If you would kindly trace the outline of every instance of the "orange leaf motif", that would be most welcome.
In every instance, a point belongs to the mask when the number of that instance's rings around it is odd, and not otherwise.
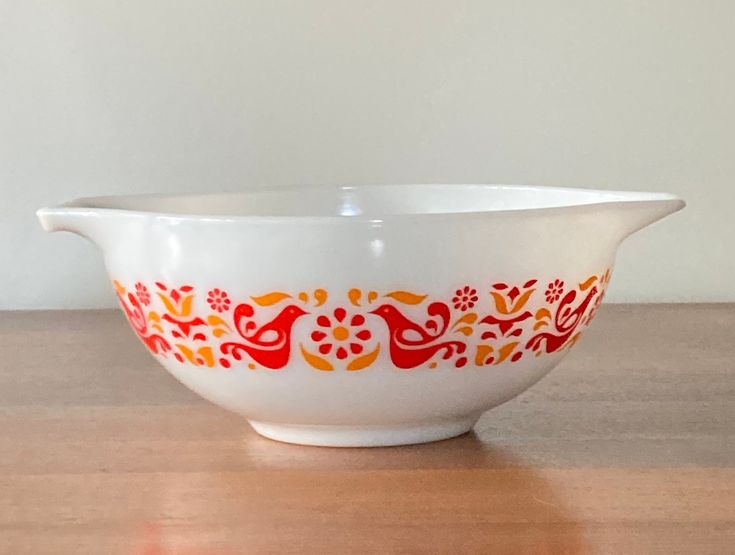
[[[380,344],[378,344],[375,350],[372,352],[357,358],[352,361],[347,367],[347,371],[356,371],[364,369],[370,366],[376,360],[380,350]]]
[[[582,283],[578,284],[581,291],[585,291],[597,281],[597,276],[592,275],[594,276],[589,277],[587,280]]]
[[[453,328],[463,323],[472,325],[477,319],[477,314],[473,312],[469,312],[471,313],[466,314],[460,318],[453,324]]]
[[[182,300],[180,316],[184,317],[191,315],[191,310],[193,295],[189,295],[185,297]]]
[[[301,350],[303,358],[309,365],[318,370],[325,371],[333,371],[334,367],[325,359],[314,354],[310,353],[305,349],[303,345],[300,345]]]
[[[212,367],[214,364],[214,358],[212,348],[208,346],[198,349],[197,353],[204,358],[205,362],[208,367]]]
[[[210,367],[214,366],[214,356],[211,347],[207,346],[199,348],[196,352],[182,344],[176,344],[177,347],[189,362],[198,366],[206,365],[206,366]]]
[[[491,294],[495,302],[496,307],[499,312],[503,314],[509,314],[509,310],[507,304],[503,295],[493,291]]]
[[[164,294],[159,292],[158,295],[161,300],[169,313],[176,315],[180,314],[179,313],[175,304]]]
[[[113,285],[115,290],[119,295],[123,295],[126,291],[125,287],[118,281],[117,280],[113,280]]]
[[[325,289],[316,289],[314,292],[314,297],[316,302],[315,306],[321,306],[327,301],[328,295]]]
[[[291,295],[281,292],[273,292],[257,297],[251,296],[251,299],[257,304],[261,306],[270,306],[277,303],[286,298],[291,298]]]
[[[510,356],[510,355],[515,349],[519,342],[512,342],[505,345],[498,350],[499,357],[495,363],[496,365],[501,363]]]
[[[196,361],[194,353],[191,349],[181,344],[177,344],[176,346],[189,361],[190,362],[196,364]]]
[[[361,293],[360,289],[354,288],[348,291],[348,298],[353,306],[361,306],[359,301],[360,301],[362,293]]]
[[[404,291],[394,291],[384,295],[404,304],[415,305],[420,304],[428,295],[418,295],[410,292]]]
[[[532,289],[525,292],[514,304],[511,309],[512,312],[516,312],[522,309],[525,305],[534,291],[536,289]]]
[[[541,308],[536,312],[535,317],[538,321],[539,320],[552,317],[550,311],[546,308]]]
[[[216,315],[212,314],[207,317],[207,322],[212,326],[224,325],[222,326],[228,327],[225,321],[220,317]]]
[[[494,350],[492,346],[488,345],[478,345],[476,350],[475,363],[478,366],[483,366],[488,357]]]

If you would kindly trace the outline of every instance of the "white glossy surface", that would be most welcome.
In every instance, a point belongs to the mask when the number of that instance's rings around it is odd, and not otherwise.
[[[522,283],[533,277],[543,285],[558,278],[572,284],[613,267],[617,247],[626,235],[682,207],[684,202],[670,195],[500,186],[401,186],[390,188],[320,188],[218,197],[146,197],[86,199],[38,212],[46,230],[70,230],[86,235],[102,247],[109,276],[126,284],[157,281],[190,285],[202,292],[218,286],[237,300],[274,290],[295,292],[322,288],[341,299],[353,286],[380,291],[420,290],[436,298],[450,298],[455,289],[465,284]],[[441,360],[435,369],[399,370],[393,366],[384,349],[374,367],[358,372],[318,372],[294,355],[281,370],[250,370],[244,365],[208,369],[159,357],[159,361],[184,384],[211,401],[257,422],[266,435],[290,441],[330,445],[376,445],[424,441],[461,433],[478,414],[517,395],[549,372],[567,350],[492,366],[458,368]],[[293,325],[291,355],[312,330],[302,318]],[[371,322],[373,336],[384,346],[390,342],[386,328]],[[195,300],[195,313],[207,311],[204,299]],[[344,215],[345,197],[354,210]],[[421,313],[411,308],[408,313],[417,321]],[[337,306],[331,297],[324,310]]]
[[[388,185],[316,187],[312,186],[284,187],[276,189],[253,189],[243,193],[185,195],[136,195],[114,196],[81,199],[68,203],[69,207],[134,211],[181,216],[221,217],[254,216],[325,217],[329,216],[362,217],[376,219],[400,215],[441,214],[479,212],[490,212],[578,206],[614,202],[673,200],[675,196],[664,193],[648,193],[508,185],[425,185],[406,184],[402,185]]]

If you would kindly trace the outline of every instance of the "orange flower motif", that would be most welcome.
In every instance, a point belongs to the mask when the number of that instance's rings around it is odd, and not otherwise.
[[[547,302],[552,303],[558,301],[562,295],[564,291],[564,282],[556,278],[554,281],[548,284],[545,294]]]
[[[478,300],[477,291],[469,286],[465,286],[464,288],[456,290],[455,295],[452,300],[455,309],[459,309],[463,312],[475,306],[475,304]]]
[[[207,301],[212,309],[220,313],[227,311],[230,307],[231,302],[226,292],[216,288],[208,292]]]
[[[318,326],[311,334],[311,338],[314,342],[319,344],[318,350],[323,355],[328,355],[336,346],[336,355],[338,359],[343,360],[348,357],[350,352],[354,355],[360,354],[364,349],[363,343],[371,338],[371,332],[363,327],[366,318],[360,314],[355,314],[346,322],[347,314],[344,308],[339,307],[334,310],[332,317],[324,314],[318,316],[316,322]]]

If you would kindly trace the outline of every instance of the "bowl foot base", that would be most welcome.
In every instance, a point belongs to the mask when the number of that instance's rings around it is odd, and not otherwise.
[[[455,419],[405,425],[387,426],[341,426],[319,425],[296,425],[250,421],[251,425],[257,433],[270,439],[295,444],[336,447],[371,447],[404,445],[431,442],[450,438],[469,432],[480,416],[476,414]]]

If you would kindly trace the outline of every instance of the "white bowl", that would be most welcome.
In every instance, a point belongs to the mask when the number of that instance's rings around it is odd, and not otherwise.
[[[123,308],[134,330],[158,361],[185,385],[216,404],[245,416],[259,434],[293,443],[339,446],[395,445],[444,439],[468,431],[483,412],[519,394],[555,367],[594,317],[608,283],[618,245],[628,234],[685,206],[682,200],[667,194],[495,185],[402,185],[388,186],[276,189],[234,194],[163,196],[126,196],[83,199],[38,212],[44,229],[73,231],[88,237],[102,248],[107,268]]]

